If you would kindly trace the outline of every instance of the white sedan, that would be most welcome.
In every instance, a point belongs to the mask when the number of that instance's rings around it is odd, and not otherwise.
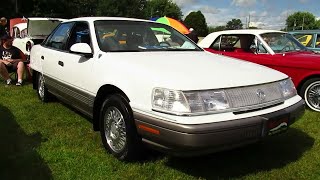
[[[208,53],[199,47],[185,36],[169,26],[146,20],[123,18],[95,17],[87,17],[68,20],[60,24],[41,45],[35,45],[31,51],[31,67],[34,71],[34,86],[41,101],[49,101],[49,95],[53,95],[92,119],[94,130],[100,131],[102,141],[105,148],[117,158],[123,160],[135,159],[141,155],[142,144],[177,155],[199,155],[255,142],[266,136],[276,134],[284,131],[304,113],[304,101],[297,95],[294,85],[288,76],[277,71],[258,65],[246,62]]]

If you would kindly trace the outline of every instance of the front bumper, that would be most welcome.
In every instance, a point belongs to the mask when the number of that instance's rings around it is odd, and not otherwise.
[[[302,100],[297,103],[284,109],[271,113],[253,117],[228,121],[205,124],[191,125],[179,124],[171,122],[134,112],[134,118],[138,133],[142,138],[143,142],[152,147],[172,154],[182,156],[207,154],[213,152],[236,147],[255,142],[266,136],[270,133],[271,125],[276,123],[278,120],[286,122],[287,128],[298,119],[305,112],[305,102]]]

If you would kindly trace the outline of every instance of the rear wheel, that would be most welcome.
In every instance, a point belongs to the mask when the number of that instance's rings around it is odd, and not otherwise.
[[[316,111],[320,112],[320,78],[313,78],[311,79],[306,81],[303,85],[300,92],[301,97],[303,97],[308,107],[313,110]]]
[[[37,78],[38,76],[37,83],[37,90],[38,98],[43,102],[48,102],[49,97],[49,93],[45,85],[45,83],[43,75],[40,73],[38,73]]]
[[[103,144],[107,151],[114,155],[117,158],[121,160],[134,160],[139,158],[141,150],[141,139],[138,137],[131,110],[130,106],[125,98],[118,94],[114,94],[106,98],[101,108],[100,115],[100,133]]]

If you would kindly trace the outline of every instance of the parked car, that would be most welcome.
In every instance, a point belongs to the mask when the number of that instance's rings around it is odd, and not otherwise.
[[[292,34],[298,41],[309,49],[314,51],[318,53],[320,53],[320,30],[302,30],[298,31],[292,31],[288,33]]]
[[[29,56],[31,48],[31,47],[36,44],[40,44],[51,32],[60,22],[64,21],[64,19],[54,18],[28,18],[26,23],[20,23],[13,26],[13,36],[14,38],[13,45],[20,49],[26,56],[29,60]]]
[[[208,51],[216,54],[220,54],[264,65],[282,72],[291,77],[297,90],[299,95],[305,99],[307,104],[311,109],[320,112],[320,55],[308,50],[291,35],[285,32],[270,30],[231,30],[229,31],[223,31],[211,33],[202,40],[198,45]]]
[[[133,159],[137,157],[143,144],[177,155],[199,155],[255,142],[264,137],[282,132],[302,115],[304,111],[304,101],[298,96],[291,80],[287,75],[259,65],[208,53],[199,47],[185,36],[169,26],[151,21],[126,18],[89,17],[68,20],[60,24],[41,45],[35,45],[31,51],[31,66],[33,70],[34,86],[41,101],[46,102],[51,94],[92,119],[94,130],[100,131],[102,142],[105,148],[116,157],[123,160]],[[158,41],[159,38],[159,31],[166,35],[170,34],[170,41]]]
[[[27,23],[17,23],[19,24],[15,24],[12,29],[12,36],[14,39],[19,38],[19,39],[26,38],[27,36]],[[15,44],[15,45],[19,46],[16,44]]]

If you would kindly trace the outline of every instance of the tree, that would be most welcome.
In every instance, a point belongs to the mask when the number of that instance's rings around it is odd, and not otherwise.
[[[151,0],[147,1],[146,11],[147,19],[149,19],[153,17],[161,17],[165,16],[170,17],[174,19],[181,20],[183,15],[179,6],[171,0]]]
[[[185,25],[189,28],[193,28],[198,34],[198,35],[203,37],[207,35],[208,33],[208,28],[205,17],[204,16],[201,12],[202,11],[198,11],[196,12],[192,12],[187,15],[184,21]]]
[[[145,8],[147,1],[145,0],[98,0],[97,15],[100,16],[109,16],[124,17],[141,18],[145,18]]]
[[[232,19],[232,20],[227,22],[226,27],[226,29],[230,30],[239,29],[243,29],[243,25],[240,19]]]
[[[320,28],[318,25],[314,15],[312,13],[308,12],[300,12],[300,11],[294,13],[287,17],[286,24],[289,31],[294,30],[303,30],[316,29]]]
[[[226,29],[226,26],[219,26],[213,27],[212,26],[208,27],[209,34],[210,33],[220,31],[222,31]]]

